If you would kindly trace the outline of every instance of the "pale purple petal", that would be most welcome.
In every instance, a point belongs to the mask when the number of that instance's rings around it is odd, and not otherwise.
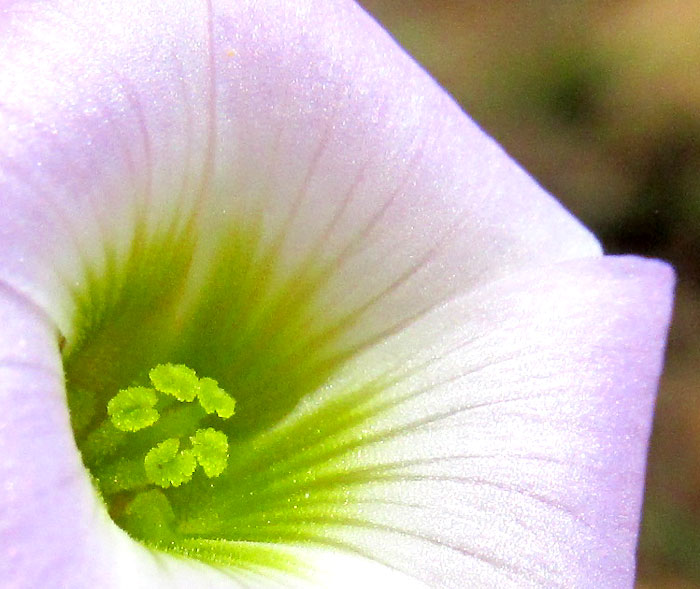
[[[13,0],[0,7],[0,335],[0,577],[17,587],[64,586],[183,586],[277,586],[242,574],[235,578],[148,552],[111,524],[94,492],[73,442],[64,395],[58,333],[71,337],[74,290],[83,287],[88,269],[99,271],[109,248],[126,253],[140,223],[151,233],[194,214],[203,235],[193,264],[193,282],[231,226],[261,225],[264,246],[277,253],[276,280],[281,281],[309,262],[330,268],[317,298],[322,321],[354,314],[337,345],[358,354],[329,385],[299,405],[298,416],[312,413],[352,383],[389,374],[397,375],[363,425],[366,445],[338,461],[389,469],[397,482],[367,480],[362,518],[354,525],[338,526],[336,540],[352,550],[348,554],[296,546],[316,569],[316,584],[340,587],[342,581],[381,587],[391,567],[436,587],[489,586],[629,587],[632,583],[647,438],[668,317],[671,276],[655,262],[601,258],[598,242],[472,123],[357,5],[343,0],[238,2]]]
[[[246,571],[237,571],[234,577],[203,564],[152,552],[132,540],[110,520],[89,479],[74,442],[67,408],[55,327],[43,312],[5,285],[0,285],[0,442],[0,578],[3,589],[42,589],[48,587],[72,589],[152,589],[160,587],[171,589],[230,589],[250,587],[249,582],[258,588],[309,587],[305,582],[287,578],[275,579],[273,575],[259,576]],[[325,574],[334,587],[338,579],[331,571]],[[332,561],[342,566],[343,558],[337,557]]]
[[[569,262],[511,275],[455,299],[400,334],[368,352],[318,394],[362,389],[362,384],[394,373],[397,382],[369,404],[368,417],[355,425],[364,442],[332,457],[339,474],[346,464],[361,463],[354,474],[364,473],[360,520],[349,526],[339,525],[333,537],[363,553],[407,572],[435,587],[632,587],[634,579],[635,549],[641,509],[647,445],[670,308],[673,274],[666,265],[636,258],[607,258]],[[313,413],[314,400],[305,408]]]
[[[281,272],[292,269],[307,256],[336,265],[325,292],[328,308],[359,308],[380,294],[382,299],[366,311],[358,328],[366,335],[376,323],[390,326],[418,313],[458,289],[518,266],[599,253],[597,242],[467,118],[444,92],[364,13],[352,2],[216,2],[210,14],[206,2],[64,2],[15,2],[4,6],[0,111],[3,205],[10,213],[1,232],[2,276],[55,313],[66,330],[66,283],[80,282],[84,263],[99,264],[107,243],[126,248],[137,220],[147,219],[153,228],[200,206],[205,223],[232,219],[245,224],[262,219],[267,243],[280,239]],[[359,279],[372,272],[372,282]]]
[[[99,530],[95,524],[98,501],[83,468],[73,440],[64,396],[62,370],[56,342],[56,332],[44,314],[4,285],[0,289],[0,453],[0,578],[6,587],[39,587],[42,579],[53,578],[56,586],[90,586],[101,576],[95,559],[104,548]]]

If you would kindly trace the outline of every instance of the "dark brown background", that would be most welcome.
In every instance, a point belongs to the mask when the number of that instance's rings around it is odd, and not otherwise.
[[[365,0],[361,1],[489,133],[601,238],[608,253],[629,252],[668,259],[678,271],[677,306],[670,338],[666,371],[659,396],[648,474],[643,528],[640,542],[638,588],[700,588],[700,278],[700,56],[700,3],[696,0]]]

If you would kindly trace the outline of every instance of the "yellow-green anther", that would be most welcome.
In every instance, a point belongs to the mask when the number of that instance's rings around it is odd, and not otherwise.
[[[156,422],[159,417],[159,413],[154,407],[157,401],[156,393],[152,389],[144,387],[131,387],[119,391],[108,403],[107,408],[108,414],[114,426],[119,430],[133,432],[146,428]]]
[[[151,369],[149,373],[149,377],[153,385],[158,391],[172,396],[181,401],[193,401],[197,393],[199,381],[195,371],[184,365],[171,363],[158,365]]]
[[[194,436],[190,437],[192,444],[192,449],[197,460],[204,470],[207,477],[211,478],[219,476],[226,469],[228,458],[228,440],[225,434],[212,428],[198,429]]]
[[[158,444],[147,453],[144,459],[144,465],[148,479],[153,483],[163,488],[176,487],[191,480],[192,476],[197,465],[197,461],[192,450],[179,451],[180,441],[176,438],[169,438]]]
[[[209,414],[215,413],[221,418],[226,419],[232,416],[235,412],[235,400],[219,387],[216,380],[209,378],[202,378],[199,382],[199,388],[197,394],[199,402],[204,410]]]

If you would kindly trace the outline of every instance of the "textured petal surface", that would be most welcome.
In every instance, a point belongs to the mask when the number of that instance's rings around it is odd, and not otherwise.
[[[74,589],[105,588],[138,589],[206,587],[216,589],[336,587],[340,589],[353,587],[362,580],[369,586],[387,586],[393,582],[408,588],[423,586],[415,580],[371,561],[359,561],[350,556],[302,546],[281,548],[278,553],[302,558],[309,563],[308,576],[296,579],[275,571],[238,570],[226,573],[200,563],[151,552],[132,540],[111,521],[95,493],[75,446],[69,421],[55,329],[44,314],[21,296],[5,287],[0,287],[0,410],[0,577],[3,587],[10,589],[37,589],[49,586]]]
[[[104,550],[103,539],[94,525],[98,502],[81,462],[73,441],[62,384],[62,372],[55,331],[42,313],[6,287],[0,287],[0,446],[0,577],[5,587],[39,587],[49,577],[55,586],[99,586],[99,552]]]
[[[363,308],[356,331],[367,335],[376,323],[396,324],[464,286],[519,265],[599,253],[597,242],[471,122],[432,80],[357,6],[347,1],[181,2],[175,0],[133,3],[17,0],[4,3],[1,24],[0,176],[3,209],[9,211],[0,233],[3,277],[53,313],[66,333],[71,309],[67,289],[81,280],[87,264],[99,267],[107,246],[123,250],[133,238],[136,223],[147,221],[151,232],[196,210],[209,237],[234,224],[261,227],[261,256],[273,249],[282,275],[307,259],[334,266],[324,293],[327,309]],[[371,272],[373,281],[360,280]]]
[[[353,487],[352,502],[330,537],[352,549],[412,573],[433,587],[632,587],[634,579],[634,556],[641,506],[647,443],[670,306],[673,275],[663,264],[632,258],[605,258],[569,262],[509,276],[456,299],[357,361],[357,365],[305,407],[311,413],[324,404],[323,396],[337,399],[344,396],[365,409],[363,418],[346,424],[347,444],[315,459],[328,461],[326,478],[339,488]],[[376,397],[362,393],[373,379],[385,379],[394,372],[394,383]],[[298,467],[312,469],[312,457]]]
[[[0,7],[0,272],[0,548],[0,577],[16,587],[41,587],[46,579],[66,587],[207,587],[406,586],[592,586],[630,586],[647,435],[668,310],[669,272],[652,262],[602,259],[596,240],[501,152],[357,5],[343,1],[73,1],[9,0]],[[315,303],[320,323],[344,316],[340,348],[361,352],[329,384],[305,400],[269,437],[306,423],[318,411],[328,418],[331,447],[289,457],[290,477],[310,461],[328,460],[319,482],[294,480],[290,490],[310,499],[278,526],[311,526],[306,545],[292,540],[278,550],[302,555],[310,568],[308,580],[238,570],[233,575],[145,550],[113,525],[96,497],[71,437],[57,340],[62,332],[70,341],[76,292],[111,263],[111,253],[126,255],[156,233],[186,228],[197,232],[191,287],[221,244],[242,227],[256,230],[255,263],[263,267],[274,259],[271,282],[280,284],[312,265],[322,276]],[[345,421],[331,411],[347,400],[359,407]],[[337,504],[319,506],[313,491],[320,485]]]
[[[450,302],[407,331],[366,354],[340,378],[302,406],[281,429],[324,407],[326,399],[357,395],[358,383],[396,373],[395,385],[369,401],[366,417],[352,426],[362,430],[361,444],[341,445],[330,458],[327,473],[341,489],[355,487],[349,514],[335,513],[336,525],[312,540],[321,548],[286,548],[308,560],[310,577],[307,581],[239,571],[232,578],[205,567],[151,554],[126,538],[107,518],[94,496],[71,439],[53,330],[43,314],[5,288],[2,293],[1,397],[3,420],[1,430],[3,497],[0,519],[3,559],[2,577],[13,587],[39,587],[46,577],[66,586],[183,587],[206,580],[209,587],[343,586],[359,582],[375,588],[393,581],[417,588],[419,579],[434,587],[488,586],[501,587],[544,586],[587,587],[631,587],[649,425],[666,323],[671,275],[667,268],[653,262],[609,258],[568,263],[506,278]],[[372,564],[372,560],[405,570],[415,581]]]

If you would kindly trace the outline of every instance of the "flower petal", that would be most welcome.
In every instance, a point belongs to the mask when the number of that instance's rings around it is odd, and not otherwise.
[[[50,586],[83,589],[95,587],[141,589],[202,587],[227,589],[251,587],[264,588],[350,587],[349,572],[352,568],[355,580],[365,577],[371,581],[398,580],[405,587],[421,586],[414,581],[373,562],[357,563],[354,558],[306,547],[277,549],[280,558],[304,558],[308,561],[309,577],[296,578],[270,570],[241,569],[225,572],[200,563],[154,553],[132,540],[110,520],[89,479],[75,446],[69,420],[55,330],[48,318],[30,302],[4,286],[0,286],[0,408],[0,554],[0,576],[4,587],[29,589]],[[314,560],[335,566],[312,576]]]
[[[370,351],[288,420],[291,430],[326,402],[346,397],[356,416],[325,414],[324,428],[336,441],[331,450],[290,460],[289,479],[309,469],[324,472],[294,489],[295,496],[334,489],[348,498],[347,506],[321,516],[329,525],[316,532],[318,542],[333,542],[407,572],[434,587],[631,587],[634,579],[634,554],[640,515],[647,443],[670,308],[672,272],[660,263],[631,258],[604,258],[564,263],[503,278],[453,300],[401,334]],[[394,384],[375,396],[367,393],[373,380],[392,374]],[[299,526],[308,525],[313,509],[300,507]]]
[[[73,441],[63,389],[62,369],[57,347],[55,330],[45,316],[32,305],[5,286],[0,286],[0,295],[0,404],[0,553],[0,576],[7,587],[38,587],[49,578],[55,586],[99,585],[99,553],[104,547],[94,527],[98,502]]]
[[[174,0],[118,4],[106,0],[86,2],[62,0],[49,3],[11,3],[3,9],[1,130],[2,205],[12,214],[3,222],[0,275],[52,312],[68,335],[72,310],[68,291],[85,280],[86,268],[103,266],[108,247],[126,254],[141,222],[152,230],[174,222],[182,226],[197,208],[204,236],[219,236],[241,226],[261,226],[260,259],[273,252],[280,281],[307,261],[334,268],[322,294],[326,310],[359,310],[355,339],[406,320],[464,286],[519,266],[600,253],[596,240],[503,153],[408,56],[354,3],[345,1],[185,2]],[[206,247],[199,259],[209,259]]]
[[[57,345],[59,330],[71,339],[76,295],[113,263],[121,264],[155,234],[196,232],[191,289],[221,246],[249,227],[259,232],[251,262],[264,268],[271,259],[272,285],[292,282],[310,266],[321,275],[310,332],[338,326],[338,348],[358,355],[339,377],[307,399],[277,428],[254,439],[262,442],[347,399],[363,401],[349,423],[335,421],[326,446],[307,456],[287,440],[288,467],[332,453],[317,485],[353,502],[319,506],[314,495],[289,521],[304,532],[274,550],[303,553],[314,568],[309,582],[338,586],[348,570],[371,586],[379,560],[436,586],[550,584],[623,586],[630,583],[652,389],[657,378],[666,316],[668,275],[652,264],[601,259],[597,241],[522,171],[353,3],[342,1],[187,2],[163,0],[134,3],[60,0],[5,3],[0,18],[0,206],[5,214],[0,229],[0,353],[1,467],[0,540],[6,559],[1,577],[21,586],[40,585],[44,578],[70,586],[186,586],[206,581],[208,585],[294,586],[284,575],[261,581],[257,571],[236,571],[236,577],[150,552],[131,541],[105,517],[71,438]],[[269,496],[288,500],[273,484]],[[296,494],[310,481],[293,481]],[[274,523],[284,538],[284,518]],[[357,393],[363,385],[380,395]],[[652,314],[640,309],[650,298]],[[588,261],[555,263],[590,256]]]

